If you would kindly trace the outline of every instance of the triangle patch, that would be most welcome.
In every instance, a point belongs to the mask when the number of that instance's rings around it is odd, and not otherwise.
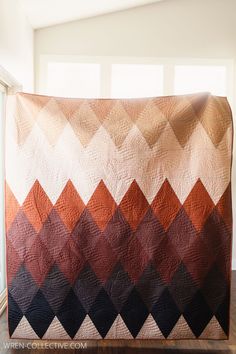
[[[172,330],[168,337],[168,339],[196,339],[195,335],[193,333],[185,320],[183,316],[181,316],[176,324]]]
[[[116,318],[106,336],[105,339],[133,339],[133,337],[127,327],[119,313],[119,315]]]
[[[205,328],[204,330],[199,337],[199,339],[227,339],[227,336],[220,325],[215,316],[213,316],[211,320]]]
[[[94,324],[88,315],[87,314],[82,324],[78,330],[74,338],[72,339],[90,339],[88,338],[97,339],[102,339],[101,335],[99,333],[96,328]]]
[[[160,330],[151,314],[149,314],[149,315],[144,323],[144,324],[141,329],[136,338],[137,339],[165,339],[165,338]]]
[[[31,326],[25,316],[23,316],[21,320],[15,330],[11,337],[12,338],[16,338],[33,339],[40,339]]]
[[[42,339],[54,339],[56,338],[65,340],[69,340],[71,339],[67,332],[66,332],[64,328],[56,316],[55,316],[53,320],[47,330]]]

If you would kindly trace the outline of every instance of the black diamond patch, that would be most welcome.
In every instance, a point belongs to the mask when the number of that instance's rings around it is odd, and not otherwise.
[[[96,298],[89,312],[89,315],[101,336],[104,338],[112,325],[117,315],[117,312],[114,306],[105,290],[102,288]]]
[[[53,319],[54,318],[54,314],[52,310],[44,296],[41,291],[39,289],[26,312],[25,316],[37,335],[41,338],[42,338]]]
[[[153,307],[151,313],[161,331],[163,335],[167,338],[175,325],[177,322],[181,314],[168,289],[166,288],[163,292],[158,300]]]
[[[227,336],[229,335],[229,304],[230,300],[229,298],[229,294],[227,293],[224,299],[220,305],[219,306],[216,315],[216,317],[219,323]]]
[[[190,303],[186,308],[183,315],[188,324],[192,330],[196,337],[199,337],[211,319],[213,314],[200,291],[198,290]]]
[[[57,314],[57,316],[62,325],[71,338],[73,338],[77,332],[83,321],[86,315],[86,313],[83,307],[74,292],[72,288],[68,294],[59,310]]]
[[[136,337],[144,323],[149,314],[148,310],[141,297],[137,290],[134,287],[128,298],[121,311],[121,315],[126,325],[133,337]]]
[[[18,305],[15,301],[9,291],[8,294],[8,314],[9,332],[9,333],[11,337],[16,328],[23,316],[23,314]]]

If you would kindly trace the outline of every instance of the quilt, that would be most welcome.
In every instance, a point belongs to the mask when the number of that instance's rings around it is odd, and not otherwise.
[[[229,334],[229,314],[232,228],[231,205],[232,118],[227,98],[214,96],[209,93],[132,99],[91,99],[61,98],[22,93],[8,96],[6,120],[6,155],[5,159],[6,179],[5,195],[6,205],[6,227],[8,314],[9,334],[11,338],[46,339],[195,339],[226,339]]]

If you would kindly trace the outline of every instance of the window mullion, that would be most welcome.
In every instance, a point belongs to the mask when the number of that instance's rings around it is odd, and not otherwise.
[[[173,95],[174,91],[174,83],[175,69],[175,65],[173,64],[165,64],[163,67],[163,94],[166,95]]]
[[[112,77],[111,63],[105,62],[103,63],[101,63],[101,67],[100,82],[100,93],[102,98],[110,98],[111,96],[111,75]]]

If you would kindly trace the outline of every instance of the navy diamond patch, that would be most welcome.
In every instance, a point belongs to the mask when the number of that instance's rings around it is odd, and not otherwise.
[[[9,291],[8,294],[8,315],[9,329],[9,333],[11,337],[16,328],[23,316],[23,314],[18,305],[15,301]]]
[[[213,315],[213,314],[200,291],[198,290],[190,303],[186,308],[184,312],[184,317],[192,330],[196,337],[199,337],[211,319]]]
[[[54,317],[54,314],[52,310],[44,296],[41,291],[39,289],[32,301],[25,315],[25,316],[37,335],[41,338],[42,338],[48,328]]]
[[[98,294],[89,312],[89,315],[101,336],[104,338],[112,325],[117,315],[117,312],[114,306],[105,290],[102,288]]]
[[[74,292],[72,288],[68,294],[59,310],[57,314],[57,316],[62,325],[71,338],[73,338],[77,332],[83,321],[86,315],[86,313],[83,307]]]
[[[162,333],[166,338],[168,337],[173,328],[177,322],[181,314],[168,289],[166,288],[162,293],[158,300],[153,307],[151,313]]]
[[[144,323],[149,313],[147,308],[138,292],[134,287],[122,309],[121,314],[122,317],[126,325],[133,337],[136,337]]]

